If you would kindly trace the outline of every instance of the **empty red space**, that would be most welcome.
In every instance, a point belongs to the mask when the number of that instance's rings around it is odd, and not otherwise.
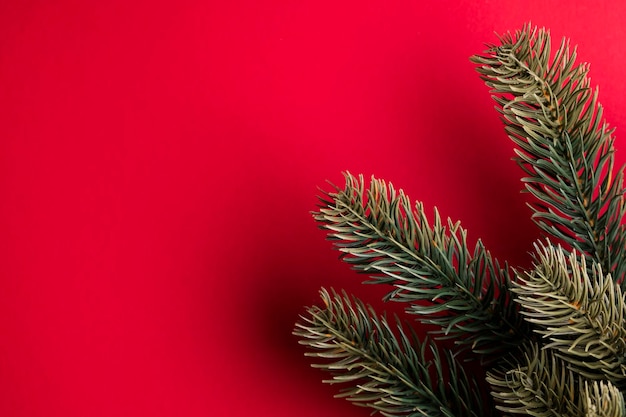
[[[342,263],[312,219],[319,187],[329,190],[326,179],[343,186],[342,171],[387,179],[410,196],[464,224],[472,242],[480,237],[497,258],[528,267],[532,242],[540,235],[531,223],[512,150],[490,98],[468,58],[496,40],[494,33],[518,29],[527,21],[551,28],[556,41],[567,35],[579,46],[580,60],[591,62],[592,83],[600,85],[606,120],[617,129],[618,162],[626,162],[624,57],[626,6],[607,1],[566,2],[418,1],[174,1],[32,1],[4,1],[0,5],[0,410],[1,416],[348,416],[369,416],[369,412],[332,397],[338,388],[322,385],[323,374],[311,368],[291,330],[304,306],[319,302],[319,287],[345,288],[381,310],[401,311],[401,305],[382,305],[385,288],[360,285],[362,279]]]

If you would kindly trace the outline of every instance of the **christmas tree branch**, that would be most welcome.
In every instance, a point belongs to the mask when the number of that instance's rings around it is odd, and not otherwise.
[[[399,326],[395,328],[357,300],[321,291],[325,307],[310,307],[296,327],[295,333],[332,378],[328,381],[352,384],[339,395],[389,416],[477,416],[498,410],[505,416],[524,415],[539,417],[626,417],[623,393],[626,388],[626,232],[623,169],[614,170],[614,133],[604,120],[597,90],[590,89],[587,64],[576,65],[576,52],[565,39],[553,54],[549,32],[529,26],[500,38],[500,44],[491,46],[482,56],[472,57],[484,81],[491,87],[509,136],[516,145],[516,159],[526,176],[522,180],[532,198],[533,221],[552,238],[560,240],[559,245],[537,243],[533,268],[525,272],[514,272],[494,259],[479,240],[471,249],[461,223],[442,219],[435,208],[433,217],[427,216],[421,203],[412,204],[408,197],[389,183],[373,178],[368,182],[346,173],[346,186],[322,195],[320,207],[313,215],[341,253],[341,257],[357,271],[369,275],[368,283],[387,284],[391,288],[384,299],[407,303],[406,311],[425,324],[436,325],[435,337],[454,340],[456,347],[441,354],[430,340],[422,342]],[[486,373],[495,407],[484,405],[474,380],[467,377],[456,358],[467,349],[477,353],[482,363],[497,366]]]
[[[569,369],[566,363],[556,356],[548,349],[542,349],[534,343],[529,343],[524,353],[511,357],[511,369],[493,371],[488,374],[487,379],[492,388],[492,395],[496,401],[496,408],[508,416],[519,414],[541,417],[579,417],[601,416],[606,417],[621,417],[626,414],[623,395],[610,382],[600,381],[589,382]]]
[[[501,268],[479,241],[471,252],[466,240],[466,230],[449,220],[445,226],[436,210],[433,222],[429,222],[420,203],[413,208],[408,198],[402,191],[396,192],[392,185],[373,178],[366,193],[364,178],[346,174],[346,186],[322,197],[320,210],[313,215],[322,227],[329,231],[329,236],[341,252],[343,259],[360,272],[370,274],[371,280],[367,282],[392,284],[396,287],[385,298],[410,303],[407,312],[418,315],[420,321],[442,327],[439,336],[455,337],[458,344],[471,348],[474,352],[485,354],[504,351],[518,344],[526,330],[508,290],[510,285],[508,267]]]
[[[604,275],[598,263],[592,266],[590,275],[584,257],[578,258],[575,252],[567,257],[560,247],[537,245],[538,258],[534,270],[528,273],[519,275],[513,289],[517,296],[516,300],[522,305],[524,317],[536,327],[535,331],[548,341],[545,347],[556,350],[556,355],[566,360],[573,370],[590,379],[608,379],[622,386],[626,380],[626,301],[620,287],[614,283],[610,275]]]
[[[324,303],[324,309],[316,306],[308,308],[308,314],[302,317],[294,332],[309,349],[308,356],[316,357],[323,362],[312,366],[328,370],[333,376],[327,383],[347,383],[351,385],[338,395],[360,405],[372,408],[386,416],[415,416],[419,415],[457,417],[481,417],[490,413],[490,409],[485,409],[479,390],[474,379],[469,378],[450,353],[441,355],[434,344],[428,342],[420,343],[413,334],[407,334],[401,325],[397,324],[397,337],[385,318],[377,316],[375,312],[358,300],[321,290],[321,296]]]
[[[528,177],[523,178],[526,189],[538,199],[531,206],[534,211],[533,218],[540,228],[563,241],[569,246],[589,258],[588,267],[595,261],[618,282],[623,282],[626,269],[626,235],[622,220],[626,211],[623,193],[623,170],[613,173],[614,160],[613,131],[602,118],[602,106],[597,102],[598,92],[589,88],[588,65],[575,65],[576,50],[570,50],[569,42],[564,40],[551,59],[550,36],[547,31],[527,26],[522,30],[501,37],[501,45],[491,47],[481,56],[474,56],[471,60],[480,65],[477,70],[492,92],[502,114],[508,135],[517,146],[518,162]]]

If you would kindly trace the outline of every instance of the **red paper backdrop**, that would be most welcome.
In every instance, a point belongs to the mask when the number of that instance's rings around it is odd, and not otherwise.
[[[326,180],[342,184],[341,170],[386,178],[429,206],[437,205],[443,215],[463,221],[473,241],[480,236],[497,257],[527,266],[532,241],[539,236],[529,220],[512,151],[486,89],[467,58],[497,39],[493,33],[516,29],[528,20],[551,28],[554,37],[570,36],[584,61],[593,62],[591,76],[599,86],[608,121],[618,128],[618,149],[626,148],[621,132],[626,123],[624,73],[626,5],[612,1],[379,1],[223,1],[18,1],[0,3],[0,416],[366,416],[370,413],[331,396],[337,389],[320,384],[324,374],[311,368],[290,330],[305,304],[317,303],[319,286],[345,288],[381,309],[382,288],[360,285],[361,278],[343,265],[309,215]]]

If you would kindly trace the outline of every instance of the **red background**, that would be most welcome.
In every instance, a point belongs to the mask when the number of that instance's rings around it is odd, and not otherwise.
[[[305,305],[318,302],[319,286],[345,288],[380,308],[384,289],[359,284],[362,279],[343,265],[309,215],[326,180],[342,184],[341,170],[386,178],[429,206],[437,205],[443,215],[461,220],[474,240],[480,237],[498,258],[527,266],[532,241],[539,236],[529,219],[512,151],[486,89],[467,58],[495,40],[494,32],[518,29],[526,20],[552,29],[553,37],[569,36],[578,45],[581,59],[592,63],[592,83],[599,84],[608,122],[617,127],[617,147],[625,153],[626,93],[623,75],[626,5],[615,1],[308,1],[18,1],[0,3],[0,416],[367,416],[370,412],[331,397],[337,388],[322,385],[323,373],[310,368],[290,330]]]

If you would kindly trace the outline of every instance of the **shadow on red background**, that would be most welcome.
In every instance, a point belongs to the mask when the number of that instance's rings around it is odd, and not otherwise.
[[[567,35],[580,46],[580,57],[592,63],[592,80],[601,85],[607,120],[618,129],[618,150],[625,117],[622,66],[626,7],[609,2],[492,2],[488,1],[396,2],[203,2],[191,1],[163,2],[6,1],[0,7],[0,249],[0,416],[110,416],[369,415],[368,411],[331,398],[336,389],[318,382],[325,376],[310,367],[290,330],[305,305],[317,303],[320,286],[344,288],[383,310],[401,311],[401,305],[382,306],[383,288],[367,286],[341,262],[311,218],[317,190],[328,179],[341,185],[341,170],[386,178],[443,214],[462,221],[473,241],[480,237],[498,258],[527,266],[532,242],[538,235],[529,220],[511,151],[487,92],[467,59],[495,40],[493,32],[519,28],[527,20],[552,28],[556,38]]]

